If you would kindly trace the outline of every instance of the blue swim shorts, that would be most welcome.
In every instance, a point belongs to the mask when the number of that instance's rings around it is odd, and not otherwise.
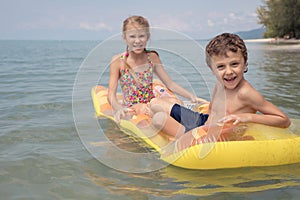
[[[174,104],[174,105],[171,110],[170,116],[174,118],[174,119],[185,127],[185,132],[189,132],[188,131],[200,126],[204,125],[207,120],[209,115],[197,112],[196,112],[178,104]]]

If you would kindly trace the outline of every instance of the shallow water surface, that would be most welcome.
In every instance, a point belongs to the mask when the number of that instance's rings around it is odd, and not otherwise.
[[[94,117],[94,112],[89,90],[73,98],[72,105],[72,95],[74,83],[79,87],[90,88],[98,82],[105,83],[108,79],[108,69],[98,75],[92,70],[80,68],[82,61],[99,42],[95,41],[0,41],[0,123],[1,127],[0,186],[1,199],[140,199],[203,199],[264,199],[296,199],[300,194],[300,163],[282,166],[215,170],[189,170],[168,166],[151,172],[134,174],[116,170],[107,166],[93,157],[85,147],[81,139],[89,139],[89,132],[95,137],[103,138],[100,132],[95,134],[95,126],[105,126],[105,137],[126,151],[145,152],[150,150],[146,147],[142,146],[136,141],[122,133],[114,123],[108,121],[99,123]],[[292,118],[300,119],[300,105],[299,101],[300,81],[300,56],[299,49],[260,43],[249,43],[249,71],[245,76],[265,97],[283,110]],[[174,54],[161,50],[161,58],[172,77],[186,87],[203,96],[209,97],[211,86],[214,80],[210,72],[205,69],[199,77],[189,61],[183,59],[170,59]],[[119,46],[110,45],[106,50],[107,54],[98,54],[109,59]],[[181,41],[172,41],[172,45],[186,53],[189,49]],[[90,65],[103,66],[108,66],[108,62],[98,63],[90,63]],[[88,81],[94,74],[98,77],[97,81]],[[80,118],[73,112],[82,112]],[[205,45],[206,41],[200,41],[200,45]]]

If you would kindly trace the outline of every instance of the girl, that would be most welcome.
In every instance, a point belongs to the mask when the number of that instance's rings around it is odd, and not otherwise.
[[[120,118],[124,117],[127,112],[137,114],[150,114],[149,106],[146,105],[155,97],[152,86],[153,84],[153,72],[157,75],[160,80],[165,84],[167,88],[173,92],[194,102],[201,102],[206,100],[198,98],[174,82],[172,80],[168,75],[163,67],[157,52],[146,50],[147,41],[150,39],[149,25],[148,21],[142,16],[131,16],[123,22],[122,36],[127,45],[127,48],[125,52],[113,57],[110,65],[110,76],[108,90],[108,100],[115,112],[115,118],[116,122],[119,122]],[[118,81],[120,81],[120,85],[122,89],[123,97],[123,103],[118,102],[116,95],[118,85]],[[179,101],[168,97],[164,97],[164,99],[175,103]]]

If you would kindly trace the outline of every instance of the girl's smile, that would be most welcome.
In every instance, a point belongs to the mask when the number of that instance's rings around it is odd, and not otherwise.
[[[146,47],[147,42],[149,38],[149,35],[145,29],[146,28],[142,28],[134,26],[129,25],[128,27],[128,31],[123,35],[123,38],[127,44],[130,51],[134,51],[135,53],[139,53],[143,51]]]

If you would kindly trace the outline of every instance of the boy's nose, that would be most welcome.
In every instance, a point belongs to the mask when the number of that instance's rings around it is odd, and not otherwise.
[[[226,71],[226,74],[231,74],[233,71],[230,66],[227,66],[226,69],[225,73]]]

